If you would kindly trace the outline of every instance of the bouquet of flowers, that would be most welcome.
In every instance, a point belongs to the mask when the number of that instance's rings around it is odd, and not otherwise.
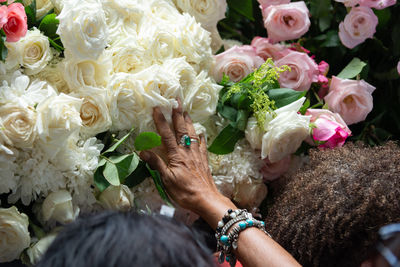
[[[306,159],[302,156],[311,145],[327,150],[341,145],[353,134],[348,125],[363,121],[372,110],[374,86],[361,79],[367,63],[355,57],[338,75],[328,78],[329,64],[322,60],[318,62],[301,39],[312,27],[308,5],[315,9],[316,3],[260,0],[256,1],[214,0],[200,1],[178,0],[26,0],[11,2],[1,1],[0,10],[0,76],[1,80],[0,97],[0,238],[8,241],[0,243],[0,263],[20,258],[27,264],[35,263],[56,234],[57,228],[72,221],[80,214],[106,209],[158,212],[164,203],[172,205],[163,187],[160,175],[138,158],[137,151],[160,148],[161,138],[156,134],[151,109],[158,105],[168,119],[179,98],[195,123],[196,132],[206,135],[209,147],[209,163],[217,188],[240,206],[255,212],[267,194],[265,182],[275,179],[287,171],[294,171]],[[344,1],[349,13],[339,27],[339,34],[325,33],[325,42],[341,41],[346,48],[353,48],[372,37],[378,22],[371,8],[381,9],[396,4],[396,1],[361,1]],[[240,25],[250,25],[251,20],[260,22],[267,32],[263,34],[250,33],[252,41],[243,46]],[[176,206],[175,216],[189,223],[198,217]],[[317,23],[323,32],[330,28],[320,13]],[[229,20],[242,21],[235,30],[225,24]]]

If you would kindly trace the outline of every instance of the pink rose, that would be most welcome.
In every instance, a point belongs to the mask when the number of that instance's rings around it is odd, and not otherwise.
[[[336,0],[334,1],[342,3],[347,7],[352,7],[356,6],[359,2],[361,0]]]
[[[27,31],[27,18],[24,7],[21,3],[13,3],[8,6],[8,10],[7,21],[5,25],[4,23],[3,29],[5,33],[7,38],[6,41],[9,42],[16,42],[22,37],[24,37]]]
[[[348,126],[350,125],[364,120],[373,107],[373,102],[372,93],[376,88],[369,84],[363,80],[358,81],[356,80],[343,79],[333,76],[331,82],[329,92],[324,99],[328,105],[329,109],[334,112],[339,113]]]
[[[263,160],[264,164],[260,171],[263,176],[264,181],[272,181],[278,178],[288,171],[291,164],[291,162],[292,156],[290,155],[283,158],[283,159],[276,162],[272,163],[267,159]]]
[[[255,48],[249,45],[245,45],[243,46],[235,46],[224,52],[215,56],[216,61],[213,70],[213,76],[216,81],[219,82],[221,81],[224,73],[234,82],[238,82],[259,67],[265,62],[262,58],[257,55]]]
[[[256,0],[260,3],[260,7],[261,9],[266,8],[269,6],[273,5],[277,5],[286,4],[290,3],[290,0]]]
[[[313,82],[317,82],[319,73],[318,66],[308,55],[304,53],[291,51],[290,53],[282,58],[275,62],[276,66],[281,66],[286,65],[290,67],[292,71],[288,71],[281,73],[279,80],[281,87],[290,88],[299,91],[303,91],[308,90]]]
[[[0,7],[0,29],[2,28],[5,23],[7,23],[7,20],[8,10],[7,6],[3,5],[1,6]]]
[[[376,27],[378,23],[378,18],[374,13],[371,8],[361,6],[352,8],[350,12],[346,16],[343,22],[340,23],[339,28],[339,37],[343,45],[350,49],[364,42],[368,38],[372,38],[376,31]]]
[[[281,58],[289,52],[284,53],[287,49],[286,47],[280,44],[274,44],[270,42],[268,38],[259,37],[257,36],[252,40],[251,45],[255,48],[257,55],[261,57],[265,60],[269,59],[267,58],[271,58],[274,60]]]
[[[360,0],[359,4],[361,5],[359,6],[364,6],[377,9],[383,9],[390,6],[395,5],[397,0]]]
[[[316,129],[315,127],[312,131],[313,139],[320,142],[326,142],[318,147],[325,148],[331,148],[340,147],[344,144],[346,139],[352,134],[350,130],[339,114],[335,113],[325,109],[308,109],[306,114],[311,116],[310,122],[315,124]]]
[[[310,24],[309,15],[309,11],[304,1],[299,1],[301,2],[296,2],[268,7],[263,9],[264,25],[267,30],[269,39],[273,42],[285,41],[299,38],[303,35],[309,30]]]

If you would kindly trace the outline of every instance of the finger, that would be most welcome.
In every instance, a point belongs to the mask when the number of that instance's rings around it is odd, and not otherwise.
[[[208,153],[206,141],[205,137],[202,133],[199,137],[200,141],[199,148],[200,153],[202,162],[203,162],[205,167],[209,172],[208,157]]]
[[[188,113],[186,112],[185,111],[183,115],[185,122],[188,133],[188,134],[191,138],[195,138],[199,141],[197,142],[193,142],[192,145],[194,147],[195,151],[199,151],[198,149],[200,140],[197,137],[197,135],[195,129],[193,125],[193,123]]]
[[[158,155],[153,152],[149,151],[141,151],[139,157],[144,161],[154,170],[157,170],[160,174],[162,177],[166,177],[168,175],[169,171],[169,170],[166,164]]]
[[[153,119],[155,123],[158,132],[161,136],[162,137],[162,141],[167,149],[168,156],[169,154],[174,152],[177,151],[178,145],[175,136],[170,127],[159,107],[155,107],[153,110]]]
[[[172,112],[172,118],[173,124],[175,131],[176,139],[179,143],[180,138],[184,135],[188,134],[188,130],[187,130],[185,121],[183,115],[182,107],[181,102],[179,99],[177,99],[178,103],[178,107],[173,109]]]

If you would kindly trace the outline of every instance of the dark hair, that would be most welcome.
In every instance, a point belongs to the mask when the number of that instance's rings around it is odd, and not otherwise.
[[[41,260],[36,266],[41,267],[64,267],[85,267],[89,266],[96,267],[119,267],[144,266],[148,267],[187,266],[215,266],[211,253],[201,242],[196,239],[198,237],[196,233],[183,224],[161,215],[150,215],[130,213],[104,212],[84,218],[80,218],[75,222],[67,226],[58,235]]]
[[[286,249],[304,266],[342,266],[359,266],[362,261],[366,259],[368,251],[377,241],[379,228],[386,224],[400,221],[400,149],[396,144],[391,142],[384,146],[378,147],[368,147],[358,144],[349,144],[342,148],[321,151],[315,150],[311,151],[309,164],[291,176],[285,177],[275,185],[274,200],[266,218],[267,227],[274,239]]]

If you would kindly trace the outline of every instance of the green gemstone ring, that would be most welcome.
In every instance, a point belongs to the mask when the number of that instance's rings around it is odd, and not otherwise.
[[[194,142],[198,142],[198,140],[194,138],[191,138],[187,135],[183,135],[180,140],[179,144],[180,144],[186,147],[190,147],[190,145]]]

